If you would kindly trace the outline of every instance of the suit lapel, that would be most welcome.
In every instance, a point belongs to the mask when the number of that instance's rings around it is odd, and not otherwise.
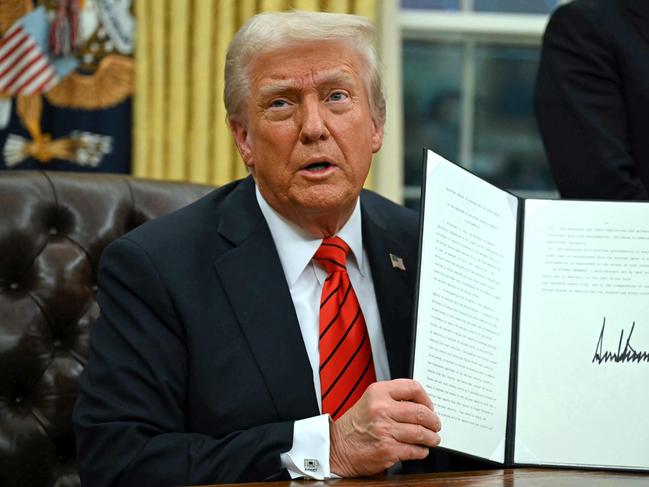
[[[362,206],[362,217],[363,239],[370,263],[379,312],[387,349],[389,365],[392,378],[409,377],[412,328],[412,316],[413,307],[412,288],[408,280],[408,274],[416,271],[416,256],[408,255],[406,246],[392,238],[381,220],[380,214]],[[393,267],[390,258],[390,253],[403,258],[407,272],[400,270]]]
[[[234,245],[233,249],[221,256],[215,263],[216,271],[234,310],[276,406],[280,421],[307,417],[319,414],[312,376],[312,372],[283,270],[269,230],[256,201],[253,180],[249,178],[224,201],[222,208],[223,217],[219,226],[219,233]]]
[[[631,0],[626,3],[626,12],[639,34],[643,36],[646,41],[649,42],[649,0]]]

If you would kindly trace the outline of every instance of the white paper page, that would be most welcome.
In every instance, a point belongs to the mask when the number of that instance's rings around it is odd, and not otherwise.
[[[506,425],[511,335],[517,201],[515,197],[487,183],[429,151],[426,181],[425,208],[414,364],[414,378],[422,383],[433,401],[442,421],[441,446],[503,463]]]
[[[649,467],[649,315],[649,203],[555,201],[527,200],[525,213],[516,434],[515,462],[521,463],[568,464],[638,468]],[[635,354],[626,346],[627,339]]]

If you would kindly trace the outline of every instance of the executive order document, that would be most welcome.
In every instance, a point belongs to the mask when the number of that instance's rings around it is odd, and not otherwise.
[[[442,447],[505,464],[557,465],[649,470],[649,293],[649,203],[543,200],[523,200],[494,186],[428,150],[423,198],[422,237],[413,365],[413,377],[423,383],[442,420]]]

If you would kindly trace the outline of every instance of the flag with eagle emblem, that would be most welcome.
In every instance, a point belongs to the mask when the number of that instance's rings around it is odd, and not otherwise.
[[[49,0],[45,2],[16,2],[13,10],[0,11],[0,169],[39,169],[129,173],[131,166],[131,98],[133,90],[133,49],[134,19],[132,13],[132,0]]]

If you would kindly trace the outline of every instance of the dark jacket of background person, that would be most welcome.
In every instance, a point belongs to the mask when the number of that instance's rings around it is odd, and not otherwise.
[[[649,0],[576,0],[557,9],[552,16],[545,32],[535,95],[535,107],[538,123],[557,187],[563,198],[642,200],[649,197]]]

